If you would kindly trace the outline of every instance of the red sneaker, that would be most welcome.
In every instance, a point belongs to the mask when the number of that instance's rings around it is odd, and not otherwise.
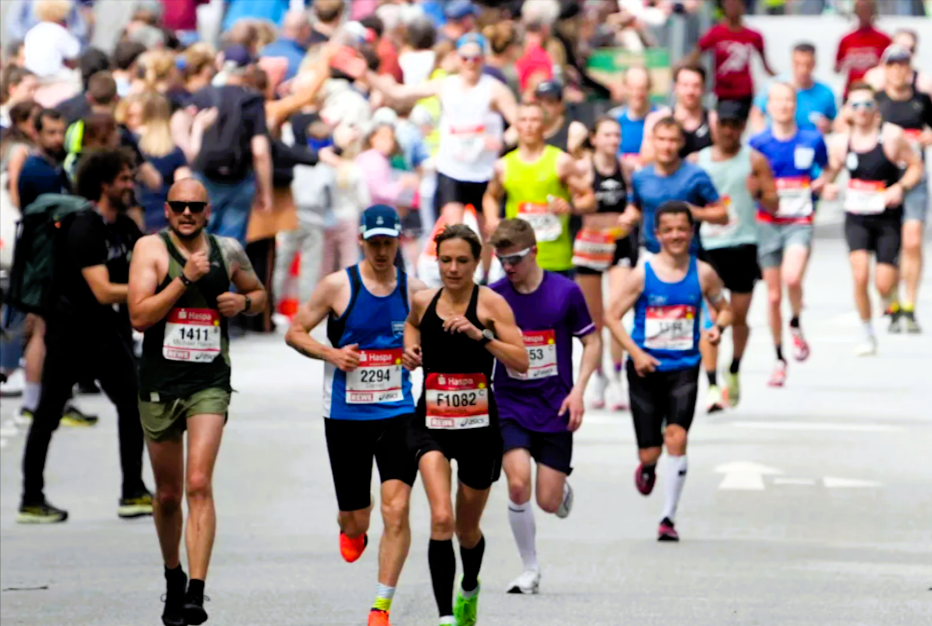
[[[786,378],[786,373],[787,365],[785,361],[777,360],[776,364],[769,380],[768,385],[772,387],[781,387],[784,385]]]
[[[645,465],[642,463],[638,465],[635,474],[635,486],[642,495],[647,496],[652,492],[656,481],[656,473],[648,473],[645,469]]]
[[[342,557],[349,563],[354,562],[360,558],[364,551],[368,543],[367,533],[357,538],[350,538],[341,532],[339,536],[339,544]]]

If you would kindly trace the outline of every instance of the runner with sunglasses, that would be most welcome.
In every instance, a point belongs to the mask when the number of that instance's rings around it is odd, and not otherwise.
[[[508,219],[501,222],[489,239],[508,277],[490,286],[510,304],[523,337],[529,360],[528,373],[519,373],[504,367],[496,367],[494,383],[504,446],[503,468],[508,480],[509,494],[508,517],[525,570],[506,588],[509,593],[538,594],[541,575],[536,552],[536,530],[531,499],[532,489],[531,458],[537,462],[536,501],[541,509],[563,519],[570,514],[574,493],[566,479],[572,472],[573,433],[581,426],[584,412],[583,396],[587,383],[601,360],[602,346],[600,334],[591,318],[581,289],[572,280],[544,270],[538,265],[534,230],[522,219]],[[583,345],[581,367],[573,384],[573,337],[579,338]]]
[[[848,170],[849,178],[843,204],[845,211],[845,234],[849,249],[849,257],[855,284],[855,301],[865,332],[864,340],[855,348],[858,357],[876,354],[877,344],[871,321],[871,305],[869,293],[870,253],[874,253],[876,261],[875,279],[885,310],[889,310],[895,296],[901,247],[901,232],[904,215],[904,199],[908,191],[920,183],[923,175],[922,162],[911,146],[904,131],[894,124],[882,122],[876,97],[871,87],[864,83],[854,83],[849,90],[847,106],[851,113],[850,132],[832,138],[829,148],[829,166],[826,179],[831,182],[843,167]],[[826,187],[827,195],[834,195],[836,188],[832,185]],[[898,163],[907,163],[907,170],[902,174]]]
[[[573,275],[573,245],[569,226],[571,213],[583,213],[595,209],[596,205],[594,192],[576,166],[570,155],[544,142],[544,115],[540,104],[522,104],[519,108],[516,126],[518,134],[518,148],[494,163],[494,175],[485,193],[482,204],[487,234],[491,235],[499,224],[501,201],[506,198],[505,213],[506,218],[520,218],[530,223],[534,230],[538,249],[538,261],[543,269],[569,277]]]
[[[409,447],[414,451],[432,512],[428,562],[441,625],[473,626],[476,622],[479,587],[478,576],[486,546],[479,524],[493,484],[500,477],[503,445],[496,402],[490,387],[494,362],[520,374],[528,373],[529,356],[509,303],[494,290],[476,285],[473,279],[483,246],[476,233],[464,225],[452,225],[435,237],[443,287],[416,292],[405,328],[403,363],[408,370],[424,367],[423,392],[408,430]],[[456,532],[463,564],[463,576],[454,607],[452,601],[456,564],[452,538]],[[451,499],[452,459],[457,461],[458,485],[455,510]]]
[[[156,484],[154,517],[164,562],[167,593],[162,620],[166,626],[198,625],[206,621],[203,590],[217,525],[212,488],[212,477],[232,392],[227,319],[241,313],[256,314],[264,310],[267,295],[241,245],[233,238],[209,236],[204,230],[211,213],[206,189],[197,179],[184,179],[171,186],[165,208],[167,230],[140,239],[135,247],[130,268],[128,302],[133,328],[144,333],[140,373],[139,409]],[[188,501],[186,537],[190,584],[180,562],[183,493]],[[188,430],[187,459],[183,435]],[[231,282],[238,292],[229,292]]]

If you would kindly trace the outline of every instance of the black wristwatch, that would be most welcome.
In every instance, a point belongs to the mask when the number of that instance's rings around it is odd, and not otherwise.
[[[716,327],[719,329],[720,333],[720,334],[724,334],[726,329],[726,327],[721,326],[723,325],[716,324]]]
[[[493,331],[487,328],[482,331],[482,339],[478,340],[483,347],[495,339],[495,335]]]
[[[245,301],[245,306],[243,310],[243,313],[247,313],[250,311],[252,304],[251,300],[248,295],[244,295]]]
[[[182,272],[179,277],[185,287],[189,287],[195,283],[191,280],[187,278],[185,274]]]

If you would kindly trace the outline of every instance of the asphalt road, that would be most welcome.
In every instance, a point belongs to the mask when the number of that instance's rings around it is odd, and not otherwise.
[[[932,623],[932,295],[932,279],[927,279],[920,307],[927,334],[890,336],[881,328],[879,354],[871,359],[852,356],[859,330],[850,297],[850,279],[843,242],[832,236],[818,239],[808,279],[803,325],[812,343],[812,357],[804,364],[791,363],[785,389],[765,387],[772,361],[761,287],[752,314],[753,334],[744,367],[742,406],[713,417],[698,415],[691,434],[689,474],[678,518],[680,544],[657,544],[654,533],[662,507],[662,486],[648,499],[637,494],[632,483],[636,452],[629,415],[590,410],[576,440],[575,509],[566,521],[536,513],[543,578],[539,597],[506,596],[503,588],[521,569],[507,521],[505,480],[495,486],[483,524],[487,542],[480,613],[482,625],[670,625],[917,626]],[[338,554],[335,504],[320,416],[322,367],[290,351],[279,337],[250,337],[233,344],[235,399],[215,477],[219,530],[207,587],[211,625],[363,625],[375,591],[376,551],[371,547],[357,564],[345,564]],[[163,579],[154,528],[148,519],[125,522],[116,517],[119,480],[114,412],[104,398],[84,397],[81,406],[101,414],[100,426],[86,430],[61,429],[55,436],[46,476],[48,499],[71,512],[67,523],[50,527],[17,526],[14,521],[20,490],[23,433],[9,422],[19,403],[3,401],[0,461],[0,618],[3,624],[121,626],[159,624]],[[391,613],[396,626],[437,624],[426,560],[429,513],[420,482],[412,504],[413,546]],[[371,533],[377,539],[381,525],[376,518]]]

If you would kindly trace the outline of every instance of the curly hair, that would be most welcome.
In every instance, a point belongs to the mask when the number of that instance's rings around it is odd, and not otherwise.
[[[82,158],[77,170],[76,179],[76,194],[90,201],[99,201],[103,192],[103,184],[112,184],[124,169],[135,167],[135,158],[131,151],[124,148],[115,149],[101,149],[92,151]]]

